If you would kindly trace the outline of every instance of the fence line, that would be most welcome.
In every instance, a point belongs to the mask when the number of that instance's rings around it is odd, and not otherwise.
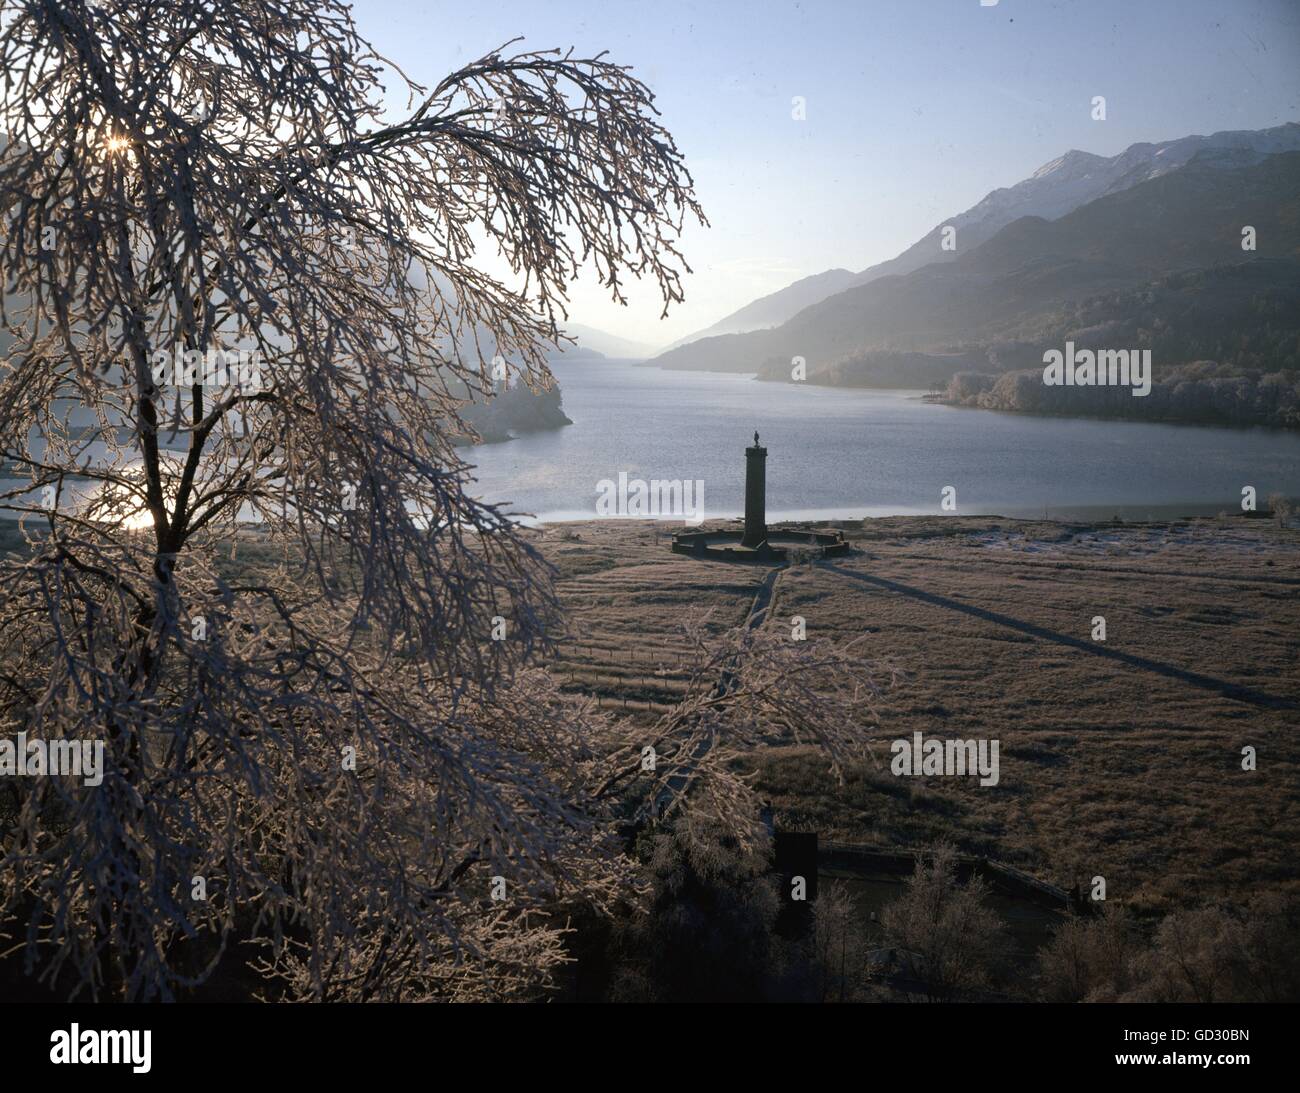
[[[986,876],[991,874],[995,880],[1001,880],[1004,886],[1020,887],[1050,898],[1052,902],[1067,907],[1075,905],[1070,894],[1064,889],[1035,877],[1013,866],[982,856],[958,855],[956,859],[959,865]],[[929,858],[931,853],[906,848],[890,847],[828,839],[819,839],[818,854],[839,854],[865,858],[869,857],[890,862],[888,867],[896,871],[908,861],[914,862],[917,856]]]

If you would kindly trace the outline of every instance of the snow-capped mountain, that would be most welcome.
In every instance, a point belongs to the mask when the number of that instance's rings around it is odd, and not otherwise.
[[[1207,136],[1195,135],[1159,143],[1138,142],[1111,158],[1072,149],[1041,167],[1028,178],[1011,187],[994,190],[972,208],[944,222],[958,228],[959,249],[979,244],[1016,218],[1035,215],[1052,221],[1098,198],[1122,190],[1180,168],[1201,152],[1224,166],[1249,166],[1267,155],[1300,150],[1300,123],[1291,123],[1270,129],[1255,131],[1226,131]],[[938,240],[941,224],[899,259],[933,239]],[[859,284],[870,278],[881,265],[859,274]],[[915,267],[951,254],[944,251],[917,263]],[[975,229],[976,238],[964,238],[963,228]]]
[[[949,261],[979,245],[1016,219],[1031,215],[1053,221],[1099,198],[1129,188],[1182,167],[1195,156],[1225,167],[1248,167],[1267,155],[1300,150],[1300,122],[1262,130],[1218,132],[1208,136],[1194,135],[1158,143],[1140,142],[1109,158],[1073,149],[1038,168],[1031,176],[1014,185],[992,191],[971,208],[945,220],[900,255],[852,275],[839,269],[805,278],[744,307],[697,334],[673,344],[676,348],[705,337],[780,326],[800,311],[838,293],[886,276],[907,274],[935,261]],[[956,251],[943,250],[940,245],[944,226],[956,227]]]

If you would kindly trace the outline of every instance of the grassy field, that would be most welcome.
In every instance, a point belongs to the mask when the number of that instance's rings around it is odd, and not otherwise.
[[[818,756],[805,749],[777,746],[752,757],[758,783],[783,826],[856,841],[916,847],[947,834],[964,850],[1014,863],[1062,886],[1104,875],[1109,897],[1147,911],[1300,884],[1296,847],[1300,840],[1300,533],[1259,519],[1225,518],[1142,525],[1088,525],[951,517],[901,517],[840,525],[857,548],[851,557],[782,571],[766,625],[789,628],[791,615],[804,616],[809,636],[866,637],[871,656],[895,663],[907,675],[882,703],[873,754],[837,785]],[[668,529],[645,523],[605,522],[551,526],[536,533],[538,545],[557,568],[570,633],[557,666],[572,686],[645,718],[674,693],[674,673],[655,670],[672,661],[676,634],[687,616],[709,610],[718,627],[743,622],[765,570],[674,555],[667,550]],[[982,789],[974,778],[896,778],[889,770],[889,741],[913,734],[1000,740],[1001,783]],[[1107,641],[1092,641],[1092,618],[1106,617]],[[1258,770],[1241,770],[1245,745],[1257,750]]]
[[[971,517],[901,517],[838,525],[854,543],[854,554],[827,563],[793,565],[779,573],[766,625],[789,631],[791,616],[804,616],[809,637],[865,638],[869,655],[897,666],[905,677],[881,702],[871,757],[851,767],[842,785],[829,776],[824,759],[804,747],[774,746],[752,756],[753,776],[781,826],[851,841],[912,848],[951,836],[963,851],[1009,862],[1063,887],[1104,875],[1109,898],[1161,913],[1185,903],[1300,885],[1300,542],[1300,532],[1262,519],[1219,518],[1161,524],[1087,525]],[[650,720],[679,692],[678,643],[683,623],[706,612],[719,630],[745,622],[766,569],[673,555],[668,527],[647,522],[606,521],[554,525],[528,533],[555,567],[568,629],[551,664],[570,690],[594,695],[610,712]],[[896,778],[889,770],[889,741],[915,733],[1000,740],[1001,782],[982,788],[974,778]],[[280,549],[255,543],[241,548],[239,568],[273,563]],[[19,549],[15,525],[0,523],[0,550]],[[1241,748],[1257,749],[1258,770],[1241,770]],[[1090,639],[1095,615],[1106,617],[1107,641]]]

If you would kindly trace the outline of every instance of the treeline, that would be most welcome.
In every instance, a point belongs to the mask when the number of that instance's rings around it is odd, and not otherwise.
[[[573,423],[563,412],[561,391],[557,384],[546,390],[533,390],[525,383],[517,380],[508,385],[499,383],[492,396],[478,399],[460,409],[463,421],[476,431],[480,440],[488,443],[508,440],[515,434],[560,428]],[[469,437],[456,437],[457,443],[470,443]]]
[[[1041,362],[1041,352],[1072,339],[1079,346],[1101,349],[1150,349],[1157,366],[1211,360],[1240,370],[1300,371],[1300,259],[1262,259],[1254,261],[1169,274],[1140,288],[1106,292],[1060,308],[1015,330],[1013,344]],[[1015,367],[1033,362],[1016,360],[1016,352],[998,352],[994,353]]]
[[[956,350],[933,353],[914,351],[871,349],[845,355],[808,371],[807,382],[825,386],[910,389],[943,386],[956,371],[984,367],[990,360],[987,350],[978,348],[973,350]],[[785,382],[798,381],[793,362],[769,357],[760,367],[757,378],[764,381]]]
[[[946,400],[959,405],[1040,414],[1300,428],[1300,261],[1279,258],[1168,275],[1142,288],[1097,295],[1014,331],[1015,337],[988,349],[989,368],[955,373],[947,385]],[[1079,349],[1151,350],[1154,384],[1149,395],[1135,398],[1128,387],[1047,386],[1042,380],[1043,352],[1063,348],[1068,340]]]
[[[1178,910],[1168,915],[1152,929],[1144,929],[1122,905],[1108,905],[1104,913],[1090,918],[1072,917],[1062,924],[1038,957],[1037,993],[1041,1000],[1055,1002],[1295,1002],[1300,995],[1300,901],[1293,895],[1266,893],[1254,897],[1246,906],[1214,905]]]
[[[1300,260],[1286,256],[1172,273],[1139,287],[1099,293],[1004,325],[993,340],[969,344],[945,344],[918,350],[863,348],[809,368],[807,382],[832,386],[929,388],[956,404],[1030,413],[1297,428],[1297,384],[1300,380]],[[1149,396],[1135,398],[1128,388],[1048,387],[1042,383],[1043,354],[1049,349],[1062,349],[1068,340],[1081,350],[1150,350],[1157,384]],[[759,378],[789,382],[792,371],[789,360],[768,359]]]
[[[1300,1000],[1300,895],[1261,893],[1242,905],[1210,904],[1176,910],[1159,920],[1140,919],[1120,905],[1106,904],[1099,914],[1066,916],[1036,954],[1020,953],[993,904],[988,883],[978,876],[960,880],[956,847],[943,841],[918,860],[900,895],[873,921],[841,882],[826,880],[803,925],[792,930],[788,892],[771,870],[761,846],[747,851],[709,829],[680,823],[643,836],[639,849],[647,883],[646,904],[640,912],[576,922],[570,949],[577,962],[563,996],[584,1001],[681,1002],[776,1001],[824,1002],[929,1000],[1284,1002]]]
[[[1042,366],[998,374],[966,372],[956,374],[948,384],[945,400],[956,405],[1039,414],[1250,426],[1258,425],[1282,428],[1300,428],[1300,370],[1268,371],[1208,361],[1198,361],[1187,365],[1156,367],[1151,393],[1137,398],[1130,387],[1050,386],[1044,383]]]

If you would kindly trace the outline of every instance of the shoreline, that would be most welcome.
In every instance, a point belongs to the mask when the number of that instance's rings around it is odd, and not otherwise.
[[[1163,526],[1201,521],[1274,521],[1278,515],[1267,509],[1244,513],[1230,499],[1225,502],[1165,502],[1149,505],[1120,504],[1066,505],[1041,512],[1029,508],[950,513],[927,511],[871,511],[871,506],[793,513],[771,513],[766,524],[773,530],[807,531],[819,527],[847,530],[889,520],[926,521],[952,521],[973,520],[1106,527]],[[593,513],[558,513],[526,514],[527,520],[516,520],[519,526],[530,529],[588,525],[658,526],[662,534],[672,535],[680,531],[715,531],[732,529],[743,521],[743,511],[711,515],[695,525],[679,517],[661,519],[637,516],[600,517]]]
[[[1291,426],[1260,423],[1237,423],[1215,416],[1139,416],[1123,414],[1061,413],[1039,410],[1022,410],[1009,407],[976,405],[944,395],[934,395],[918,384],[892,385],[832,383],[820,382],[811,376],[798,383],[756,371],[675,367],[658,364],[652,358],[639,362],[626,361],[606,362],[632,364],[637,367],[654,368],[664,372],[732,376],[749,379],[766,384],[816,387],[829,390],[861,391],[893,394],[916,393],[905,395],[911,401],[966,410],[979,410],[1016,416],[1069,421],[1076,420],[1146,424],[1175,425],[1243,431],[1262,430],[1272,433],[1292,435],[1300,430],[1300,420]]]

